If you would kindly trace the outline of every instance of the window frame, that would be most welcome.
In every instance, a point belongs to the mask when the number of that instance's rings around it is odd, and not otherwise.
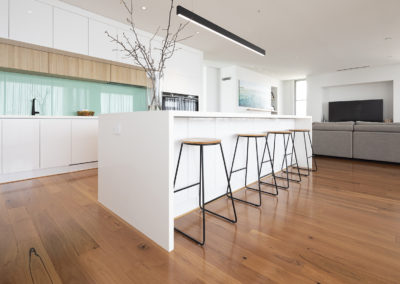
[[[297,97],[297,83],[303,81],[307,82],[306,78],[302,79],[298,79],[294,81],[294,114],[297,115],[297,101],[305,101],[306,103],[306,108],[305,112],[307,115],[307,104],[308,98],[308,94],[306,91],[306,99],[302,100],[298,100]]]

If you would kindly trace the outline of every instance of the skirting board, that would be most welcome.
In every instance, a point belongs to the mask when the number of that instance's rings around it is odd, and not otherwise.
[[[29,179],[41,177],[54,175],[72,172],[84,170],[93,169],[98,167],[98,162],[92,162],[90,163],[86,163],[61,167],[50,168],[44,169],[38,169],[30,171],[14,173],[4,174],[0,174],[0,183],[5,183],[12,182]]]

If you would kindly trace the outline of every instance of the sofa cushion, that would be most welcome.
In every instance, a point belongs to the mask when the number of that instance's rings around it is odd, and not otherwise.
[[[313,139],[312,139],[314,154],[318,155],[322,155],[340,157],[352,158],[352,140],[353,132],[349,131],[334,131],[316,130],[312,132]]]
[[[396,133],[400,133],[400,124],[388,124],[383,123],[379,124],[359,124],[354,126],[354,131],[367,132],[377,132]]]
[[[354,122],[350,121],[346,122],[314,122],[312,128],[313,126],[313,130],[317,130],[334,131],[353,131],[354,127]]]
[[[353,158],[372,160],[381,161],[393,162],[400,163],[400,150],[399,145],[400,137],[400,133],[393,133],[371,132],[365,132],[357,131],[353,133]]]
[[[400,123],[398,122],[393,123],[377,122],[360,121],[356,121],[356,125],[400,125]]]

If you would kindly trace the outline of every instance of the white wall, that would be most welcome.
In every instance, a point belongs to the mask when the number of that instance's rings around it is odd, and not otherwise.
[[[282,81],[282,93],[281,91],[282,103],[281,114],[288,115],[294,115],[295,113],[295,80],[284,80],[286,81]]]
[[[0,37],[8,38],[8,0],[0,0]]]
[[[225,67],[220,69],[220,110],[223,112],[243,112],[247,109],[238,106],[239,98],[239,80],[247,81],[251,83],[264,84],[267,91],[268,101],[270,107],[270,90],[272,85],[278,88],[278,113],[281,113],[283,101],[282,100],[282,85],[281,81],[259,73],[255,72],[251,70],[236,66],[231,66],[229,67]],[[221,80],[224,78],[231,78],[228,80]]]
[[[329,102],[340,101],[364,100],[377,99],[383,99],[383,109],[384,119],[393,119],[393,81],[386,82],[369,83],[350,85],[343,86],[327,87],[323,89],[323,114],[328,121],[329,117]]]
[[[57,0],[0,0],[0,37],[9,38],[15,40],[101,58],[131,64],[131,60],[127,58],[107,36],[104,31],[108,31],[113,35],[125,33],[129,34],[129,26],[73,6]],[[200,110],[204,110],[205,106],[202,99],[203,87],[203,53],[198,50],[179,44],[179,49],[176,53],[166,64],[164,81],[162,85],[164,91],[196,95],[200,96]],[[138,31],[140,37],[146,41],[152,37],[148,32]],[[161,44],[161,39],[156,37],[153,47]],[[117,6],[120,1],[116,1]]]
[[[393,120],[396,122],[400,122],[400,65],[388,65],[390,66],[385,66],[349,71],[338,72],[316,75],[307,76],[308,90],[308,98],[307,113],[313,117],[313,121],[321,121],[323,117],[324,88],[330,87],[379,82],[393,81]]]
[[[204,86],[206,101],[206,111],[211,112],[219,112],[220,110],[220,69],[218,68],[205,66],[203,70],[204,82]]]

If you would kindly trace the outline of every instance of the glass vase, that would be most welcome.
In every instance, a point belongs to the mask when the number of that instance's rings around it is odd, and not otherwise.
[[[161,77],[159,72],[155,72],[148,78],[147,83],[147,96],[148,110],[151,111],[157,111],[162,110],[162,100],[161,81]]]

